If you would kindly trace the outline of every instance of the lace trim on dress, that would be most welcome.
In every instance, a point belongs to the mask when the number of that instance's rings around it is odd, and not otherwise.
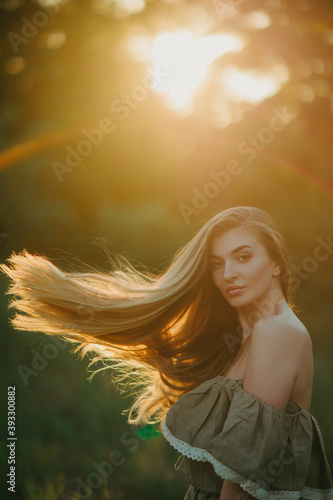
[[[163,421],[162,427],[163,433],[165,437],[173,447],[183,455],[193,460],[207,462],[211,463],[217,475],[224,479],[237,483],[244,491],[253,496],[258,500],[299,500],[301,496],[306,500],[333,500],[333,489],[321,490],[316,489],[305,486],[302,491],[268,491],[263,489],[258,485],[219,462],[214,456],[204,449],[192,446],[185,442],[175,437]]]

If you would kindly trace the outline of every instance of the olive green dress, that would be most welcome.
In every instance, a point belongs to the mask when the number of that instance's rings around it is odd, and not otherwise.
[[[322,436],[317,420],[307,411],[298,406],[295,402],[289,401],[284,412],[269,404],[243,388],[243,379],[234,379],[220,375],[207,381],[182,396],[169,408],[162,426],[162,432],[171,445],[181,453],[174,467],[191,484],[183,500],[219,500],[223,480],[227,479],[240,485],[243,490],[259,500],[292,500],[296,499],[317,500],[333,500],[333,488],[331,470],[326,457]],[[240,494],[238,500],[242,500],[245,495]]]

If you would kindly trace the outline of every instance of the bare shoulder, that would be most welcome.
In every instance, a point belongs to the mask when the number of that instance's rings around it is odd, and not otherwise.
[[[293,344],[305,347],[312,349],[312,341],[309,332],[300,320],[292,318],[287,318],[283,316],[277,315],[262,319],[254,328],[252,334],[254,342],[258,340],[261,342],[265,339],[270,342],[286,344],[290,347]]]
[[[300,320],[292,318],[287,318],[276,315],[271,317],[265,318],[253,329],[250,349],[253,362],[261,360],[264,358],[268,361],[280,356],[286,365],[288,363],[295,368],[295,373],[297,381],[304,380],[310,381],[313,373],[313,349],[311,337],[306,328]]]
[[[244,377],[243,387],[268,403],[280,409],[284,410],[289,399],[305,408],[309,407],[310,385],[312,370],[312,343],[309,333],[300,321],[296,321],[292,315],[285,317],[277,315],[262,320],[254,327]]]

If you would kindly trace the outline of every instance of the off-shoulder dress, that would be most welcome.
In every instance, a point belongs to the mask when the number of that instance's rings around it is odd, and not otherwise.
[[[259,500],[333,500],[332,472],[325,453],[323,438],[317,421],[312,414],[290,400],[287,405],[285,411],[278,409],[243,388],[243,379],[234,379],[220,375],[202,383],[197,387],[180,397],[169,409],[162,425],[163,435],[173,447],[181,453],[173,468],[191,483],[183,500],[219,500],[224,478],[237,483],[243,490]]]

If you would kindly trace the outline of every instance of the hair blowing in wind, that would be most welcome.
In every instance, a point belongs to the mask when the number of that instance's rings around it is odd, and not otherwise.
[[[269,215],[263,210],[251,207],[235,207],[223,211],[210,219],[188,243],[178,251],[165,271],[157,275],[147,272],[139,272],[124,258],[110,259],[112,270],[106,272],[65,273],[44,256],[30,254],[26,249],[7,258],[9,265],[1,264],[0,270],[10,278],[10,285],[6,293],[13,295],[8,307],[16,309],[15,315],[10,321],[14,329],[58,336],[74,344],[74,352],[80,355],[93,354],[90,367],[99,361],[104,365],[94,372],[110,367],[118,373],[114,381],[124,385],[128,378],[136,398],[129,411],[128,422],[134,424],[161,423],[168,409],[181,395],[193,389],[206,380],[222,373],[236,356],[240,344],[231,352],[228,343],[228,335],[241,340],[242,336],[236,310],[229,305],[212,281],[208,260],[209,245],[212,238],[233,227],[239,227],[254,230],[271,256],[281,264],[281,283],[284,295],[291,306],[290,289],[291,270],[284,240]]]

